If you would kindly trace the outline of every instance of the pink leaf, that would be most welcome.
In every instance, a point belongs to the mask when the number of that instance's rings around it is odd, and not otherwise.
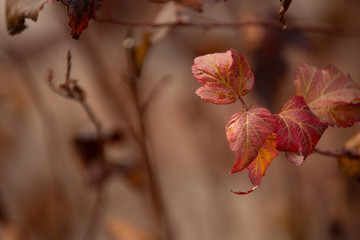
[[[250,110],[242,110],[234,114],[230,119],[226,126],[226,133],[228,141],[229,141],[230,149],[237,152],[237,158],[231,173],[239,172],[248,167],[254,160],[258,154],[266,139],[266,137],[274,132],[276,124],[275,119],[271,114],[266,108],[258,107],[250,107]]]
[[[198,81],[204,87],[200,87],[196,92],[203,100],[218,104],[227,104],[235,102],[238,97],[245,95],[251,90],[254,83],[254,77],[249,65],[245,58],[234,49],[232,49],[224,53],[216,53],[198,57],[194,59],[194,64],[192,67],[193,74]]]
[[[331,126],[336,125],[342,127],[347,127],[351,126],[356,122],[360,120],[360,89],[358,85],[334,66],[329,66],[322,70],[306,64],[304,64],[297,68],[294,82],[296,94],[304,97],[304,98],[312,112],[320,119],[326,122]]]
[[[302,96],[294,96],[285,104],[280,114],[276,115],[278,119],[278,127],[276,135],[276,146],[279,151],[293,152],[287,154],[288,159],[297,165],[301,165],[306,157],[313,152],[315,146],[323,133],[327,127],[327,124],[320,121],[310,110]]]

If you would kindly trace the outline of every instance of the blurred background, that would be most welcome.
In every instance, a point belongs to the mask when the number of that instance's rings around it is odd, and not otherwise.
[[[73,239],[156,240],[165,235],[174,240],[261,239],[360,239],[360,187],[358,178],[350,177],[340,169],[337,159],[316,154],[310,155],[301,167],[297,167],[286,160],[281,152],[272,163],[257,190],[249,195],[235,195],[230,191],[245,191],[252,188],[247,172],[228,175],[236,157],[229,149],[225,134],[225,126],[230,116],[241,108],[240,103],[223,106],[206,103],[194,94],[199,85],[191,73],[192,60],[197,56],[235,48],[247,58],[255,75],[255,88],[244,100],[249,104],[266,106],[274,113],[279,112],[286,101],[294,95],[293,80],[296,67],[305,62],[321,69],[332,63],[360,84],[360,35],[283,30],[255,25],[233,28],[174,27],[168,28],[131,27],[91,20],[88,27],[76,41],[71,38],[66,9],[62,3],[46,4],[36,23],[27,20],[28,29],[16,36],[9,36],[6,29],[5,8],[2,0],[0,7],[0,239],[12,240]],[[204,5],[204,11],[200,13],[172,2],[160,4],[145,0],[106,0],[97,15],[104,20],[109,14],[119,20],[129,22],[170,22],[178,19],[197,23],[247,21],[261,19],[278,20],[279,1],[235,0]],[[301,0],[294,0],[286,15],[288,24],[321,24],[328,26],[351,28],[359,27],[360,0]],[[102,131],[101,150],[96,135],[96,129],[79,103],[56,94],[48,87],[44,76],[48,69],[54,70],[54,85],[65,79],[68,49],[72,54],[71,76],[85,92],[87,102],[101,123]],[[331,128],[326,131],[317,146],[322,149],[340,148],[360,130],[359,123],[350,128]],[[155,192],[144,160],[144,155],[150,159],[155,181]],[[138,105],[134,99],[132,81],[136,81]],[[133,67],[131,51],[135,51],[139,59]],[[140,116],[138,106],[144,110]],[[105,166],[99,158],[107,160]],[[146,53],[142,62],[141,52]]]

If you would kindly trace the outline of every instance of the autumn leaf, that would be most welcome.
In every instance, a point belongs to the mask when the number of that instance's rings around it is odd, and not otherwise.
[[[286,151],[287,158],[296,165],[301,165],[307,156],[312,153],[321,136],[327,127],[327,123],[321,122],[310,110],[302,96],[294,96],[286,103],[280,113],[276,115],[278,122],[278,128],[276,134],[276,146],[279,151]]]
[[[230,119],[226,126],[226,135],[229,142],[230,149],[237,152],[237,158],[232,170],[231,173],[233,173],[241,171],[248,167],[254,160],[265,142],[267,136],[271,134],[275,131],[276,123],[275,119],[271,113],[266,108],[258,107],[250,107],[249,111],[244,109],[234,114]]]
[[[278,151],[276,148],[276,135],[272,134],[267,137],[265,142],[261,148],[257,156],[253,162],[247,168],[249,172],[249,177],[253,185],[256,186],[260,185],[261,179],[264,175],[267,169],[274,158],[278,155]]]
[[[194,64],[192,67],[193,74],[198,81],[202,85],[196,92],[197,95],[204,100],[210,102],[217,104],[227,104],[235,102],[239,97],[247,94],[251,90],[254,83],[254,76],[246,59],[234,49],[231,49],[224,53],[216,53],[198,57],[194,59]]]
[[[69,18],[69,25],[72,29],[72,30],[71,34],[74,39],[78,39],[82,31],[88,27],[88,21],[95,16],[95,12],[101,7],[103,0],[56,0],[62,2],[66,7]]]
[[[272,161],[278,154],[278,150],[276,149],[275,134],[272,134],[267,137],[265,142],[261,148],[257,156],[253,162],[246,168],[249,172],[249,177],[251,181],[254,186],[252,189],[244,192],[242,191],[233,192],[233,193],[243,195],[248,194],[254,191],[260,185],[261,179],[264,175],[267,169]]]
[[[338,69],[334,66],[329,66],[322,70],[306,64],[304,64],[297,68],[294,82],[296,94],[304,97],[305,100],[312,112],[321,120],[327,122],[330,126],[349,127],[360,120],[360,88],[351,78],[346,76]]]
[[[5,0],[6,11],[7,29],[10,34],[13,35],[17,34],[23,31],[26,27],[25,23],[25,19],[28,18],[34,21],[36,21],[38,17],[39,12],[43,7],[47,0]]]

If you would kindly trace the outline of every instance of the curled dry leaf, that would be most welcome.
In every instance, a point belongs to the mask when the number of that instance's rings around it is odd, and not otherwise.
[[[43,7],[47,0],[5,0],[6,12],[7,29],[10,34],[13,35],[17,34],[21,32],[26,28],[25,21],[26,18],[32,19],[33,21],[37,20],[39,12]]]
[[[88,26],[88,21],[94,17],[96,12],[101,6],[103,2],[103,0],[56,0],[62,2],[66,7],[69,18],[69,25],[72,29],[72,30],[71,34],[74,39],[78,39],[83,30],[87,28]]]
[[[265,108],[255,106],[247,110],[244,109],[234,114],[230,119],[226,126],[226,134],[231,150],[237,152],[237,158],[231,173],[233,173],[241,171],[248,167],[255,159],[266,140],[267,136],[271,134],[275,131],[276,124],[275,119],[271,113]]]
[[[239,52],[234,49],[231,49],[224,53],[216,53],[198,57],[194,59],[194,64],[192,67],[193,74],[198,81],[202,85],[196,92],[197,95],[204,100],[210,102],[217,104],[227,104],[235,102],[239,97],[247,94],[252,89],[254,82],[254,76],[247,61]]]
[[[307,64],[303,64],[297,68],[294,83],[296,94],[304,97],[305,100],[312,112],[321,120],[327,122],[330,126],[349,127],[360,120],[360,88],[351,78],[346,76],[338,69],[334,66],[329,66],[321,70]]]
[[[278,128],[276,134],[276,146],[279,151],[286,151],[287,158],[296,165],[301,165],[307,156],[312,153],[321,136],[328,126],[327,123],[321,122],[310,110],[302,96],[294,96],[286,102],[280,113],[275,116],[278,118]]]
[[[280,17],[279,18],[279,22],[283,24],[284,28],[286,28],[286,23],[285,14],[290,6],[290,5],[292,2],[292,0],[280,0],[280,11],[279,9],[278,13]]]

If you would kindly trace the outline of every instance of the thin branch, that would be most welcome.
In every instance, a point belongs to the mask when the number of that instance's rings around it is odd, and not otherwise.
[[[355,150],[346,149],[346,148],[331,150],[323,150],[316,148],[314,150],[315,154],[316,153],[327,156],[336,157],[347,157],[351,159],[358,160],[360,160],[360,154],[354,151]]]
[[[149,181],[149,187],[152,203],[161,227],[163,227],[166,236],[162,239],[171,240],[175,239],[171,225],[169,221],[168,213],[166,208],[164,202],[159,181],[158,175],[154,169],[154,165],[151,161],[148,147],[147,142],[148,134],[148,130],[145,123],[144,109],[146,109],[146,104],[143,105],[140,101],[139,82],[139,78],[138,73],[141,71],[136,71],[135,59],[134,54],[134,45],[132,45],[127,47],[127,54],[129,67],[130,77],[129,86],[135,107],[135,110],[137,115],[139,132],[133,136],[140,149],[142,157]],[[134,129],[133,131],[135,134],[136,132]]]
[[[129,22],[125,21],[117,20],[113,18],[109,18],[105,19],[97,18],[96,21],[104,23],[109,23],[131,28],[142,27],[158,28],[161,27],[184,27],[207,28],[223,28],[227,27],[232,28],[243,28],[255,26],[271,28],[279,29],[283,27],[278,21],[269,19],[267,20],[254,20],[246,21],[224,22],[206,22],[208,23],[200,22],[182,22],[184,21],[162,23],[146,22]],[[316,24],[300,24],[292,22],[287,24],[286,31],[296,31],[316,33],[336,35],[343,36],[356,37],[360,37],[360,28],[355,28],[335,26],[324,25]]]
[[[84,237],[85,240],[94,239],[95,235],[95,231],[99,225],[99,223],[101,220],[101,211],[103,207],[105,200],[104,190],[105,191],[104,185],[106,177],[106,163],[104,155],[104,144],[103,139],[101,133],[101,124],[94,112],[90,106],[86,101],[86,95],[83,89],[78,85],[76,80],[70,78],[71,64],[71,54],[68,50],[67,59],[67,70],[65,75],[65,79],[64,83],[61,83],[56,87],[53,82],[53,71],[49,69],[45,75],[46,82],[51,89],[56,93],[66,98],[74,100],[78,102],[82,107],[86,113],[88,117],[95,127],[99,151],[99,158],[101,165],[102,170],[105,174],[102,174],[102,178],[97,186],[95,197],[96,199],[90,214],[89,221]]]
[[[250,110],[249,109],[245,102],[241,97],[242,96],[238,96],[238,98],[242,104],[246,111]]]
[[[170,77],[168,76],[166,76],[164,77],[158,81],[149,94],[149,95],[144,102],[141,107],[141,114],[143,115],[159,94],[160,90],[170,81]]]
[[[47,83],[51,90],[56,93],[66,98],[75,100],[80,104],[85,111],[88,117],[95,127],[98,137],[99,143],[102,143],[101,134],[100,135],[101,130],[101,126],[100,122],[94,113],[92,109],[86,101],[86,95],[83,89],[78,85],[76,80],[70,78],[71,62],[71,54],[69,50],[67,57],[67,65],[66,78],[64,83],[60,83],[57,88],[53,82],[53,72],[50,68],[45,75],[45,78]]]

